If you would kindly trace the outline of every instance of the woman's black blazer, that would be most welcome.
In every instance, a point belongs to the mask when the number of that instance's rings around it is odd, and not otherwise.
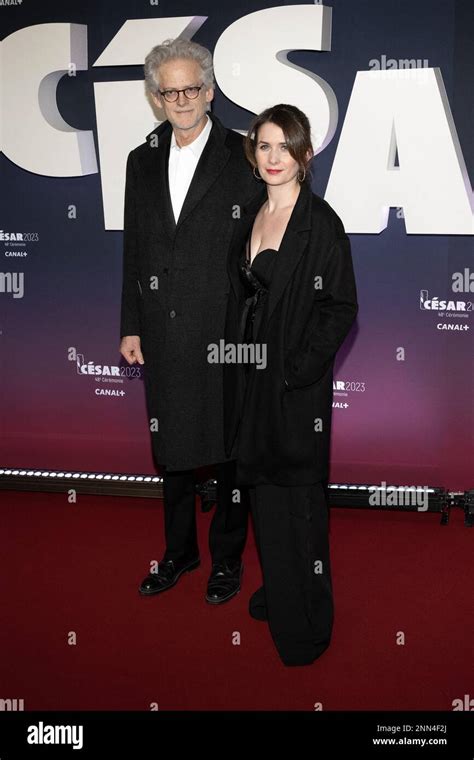
[[[329,472],[329,453],[332,407],[333,364],[336,353],[350,330],[358,311],[357,297],[350,244],[341,220],[327,202],[312,192],[308,181],[302,184],[278,252],[256,342],[266,347],[266,367],[260,368],[250,363],[247,383],[245,379],[245,365],[232,362],[224,363],[224,430],[226,455],[237,457],[237,483],[253,485],[268,483],[284,485],[304,485],[327,479]],[[228,272],[231,283],[226,318],[225,346],[243,344],[238,321],[246,294],[239,272],[239,258],[258,211],[267,197],[266,186],[243,210],[235,229],[228,256]]]

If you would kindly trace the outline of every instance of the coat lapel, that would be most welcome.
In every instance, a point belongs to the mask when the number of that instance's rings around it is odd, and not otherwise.
[[[143,161],[142,174],[147,187],[150,204],[150,215],[155,224],[165,231],[169,239],[173,239],[176,227],[173,214],[169,189],[168,174],[168,162],[171,140],[171,126],[167,120],[146,137],[150,150],[146,154],[146,160]]]
[[[303,254],[309,240],[309,231],[311,230],[312,194],[311,186],[307,182],[303,184],[284,233],[277,256],[268,293],[267,302],[259,333],[256,337],[257,342],[263,336],[271,316]],[[235,263],[252,228],[258,211],[267,198],[266,185],[254,198],[243,208],[242,219],[232,243],[229,260]],[[229,273],[231,283],[237,296],[241,287],[238,266],[230,266]]]
[[[144,176],[148,187],[153,215],[157,223],[162,225],[166,231],[169,238],[173,240],[179,227],[192,212],[213,183],[224,168],[230,156],[230,149],[225,145],[226,131],[220,121],[215,115],[208,111],[209,116],[213,124],[209,136],[198,163],[190,185],[177,223],[175,221],[171,201],[169,185],[168,168],[172,131],[171,124],[167,120],[161,124],[147,136],[147,141],[151,149],[149,159],[144,167]]]
[[[231,242],[228,257],[228,274],[233,289],[238,300],[242,286],[238,268],[238,261],[244,245],[259,209],[267,198],[266,184],[258,190],[258,192],[250,202],[242,206],[240,220],[237,222]]]
[[[231,151],[225,144],[226,132],[217,118],[209,112],[213,125],[206,144],[201,155],[187,193],[176,227],[177,229],[192,212],[223,170],[229,159]]]

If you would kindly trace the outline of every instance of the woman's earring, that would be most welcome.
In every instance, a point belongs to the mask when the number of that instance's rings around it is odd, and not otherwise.
[[[298,174],[297,176],[298,180],[300,183],[304,182],[306,175],[306,170],[304,169],[303,168],[304,174],[302,179],[299,178],[299,173],[300,173],[298,170]]]
[[[261,180],[262,180],[261,176],[257,176],[257,174],[255,172],[257,167],[254,167],[253,172],[254,175],[256,179],[260,181]]]

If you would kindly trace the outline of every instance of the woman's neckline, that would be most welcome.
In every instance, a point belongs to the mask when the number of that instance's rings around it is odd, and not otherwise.
[[[272,248],[267,248],[259,250],[255,256],[251,260],[251,239],[253,230],[253,226],[247,239],[247,248],[248,256],[246,257],[248,262],[251,267],[254,262],[260,254],[266,251],[271,251],[277,253],[280,251]]]

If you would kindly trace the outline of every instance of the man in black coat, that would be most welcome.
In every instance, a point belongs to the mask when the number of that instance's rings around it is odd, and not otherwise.
[[[224,335],[226,303],[230,287],[226,270],[226,257],[241,205],[259,189],[244,155],[242,136],[225,128],[209,110],[215,92],[211,53],[198,44],[182,39],[164,41],[150,52],[145,61],[145,80],[154,104],[163,109],[166,120],[128,155],[125,194],[123,283],[121,318],[121,353],[129,363],[144,364],[145,387],[154,459],[163,469],[163,482],[166,550],[156,570],[151,571],[139,587],[143,595],[156,594],[172,587],[183,573],[200,566],[196,529],[195,498],[195,469],[217,464],[217,504],[209,535],[212,569],[206,593],[207,602],[217,604],[228,600],[239,591],[242,569],[241,557],[246,538],[248,514],[247,506],[234,498],[235,462],[224,454],[222,367],[208,361],[209,346],[220,342]]]

